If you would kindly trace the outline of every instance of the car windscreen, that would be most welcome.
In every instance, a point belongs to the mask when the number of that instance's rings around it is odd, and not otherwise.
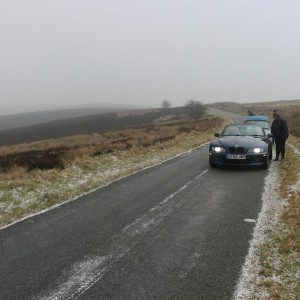
[[[244,125],[229,125],[226,127],[224,129],[221,135],[221,136],[225,137],[232,136],[245,136],[260,137],[264,137],[265,135],[263,128],[260,126],[248,125],[242,124]]]

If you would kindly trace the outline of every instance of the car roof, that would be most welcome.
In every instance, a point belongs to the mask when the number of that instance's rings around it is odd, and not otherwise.
[[[246,120],[252,121],[256,120],[254,121],[267,121],[267,123],[269,119],[268,116],[256,115],[252,116],[248,116],[247,115]]]

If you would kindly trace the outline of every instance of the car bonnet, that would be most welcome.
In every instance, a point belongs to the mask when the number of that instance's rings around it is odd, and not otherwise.
[[[222,144],[224,148],[229,148],[227,147],[234,146],[243,147],[249,149],[255,147],[264,147],[268,144],[259,138],[249,137],[228,137],[224,138],[220,137],[218,140],[220,144]]]

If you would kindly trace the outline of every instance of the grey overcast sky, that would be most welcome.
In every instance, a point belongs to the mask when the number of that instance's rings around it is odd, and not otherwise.
[[[221,101],[252,102],[300,98],[300,0],[25,0],[2,0],[0,6],[0,35],[1,39],[0,56],[0,107],[15,106],[63,106],[96,103],[131,104],[160,107],[162,101],[166,99],[174,106],[181,106],[189,99],[200,100],[205,103]]]

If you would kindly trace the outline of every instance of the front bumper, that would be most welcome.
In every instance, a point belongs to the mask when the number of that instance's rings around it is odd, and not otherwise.
[[[244,159],[227,159],[226,157],[226,153],[218,153],[210,152],[209,155],[209,162],[216,165],[241,165],[239,166],[252,165],[257,166],[265,164],[267,159],[268,159],[268,155],[266,153],[256,154],[246,154],[246,158]]]

